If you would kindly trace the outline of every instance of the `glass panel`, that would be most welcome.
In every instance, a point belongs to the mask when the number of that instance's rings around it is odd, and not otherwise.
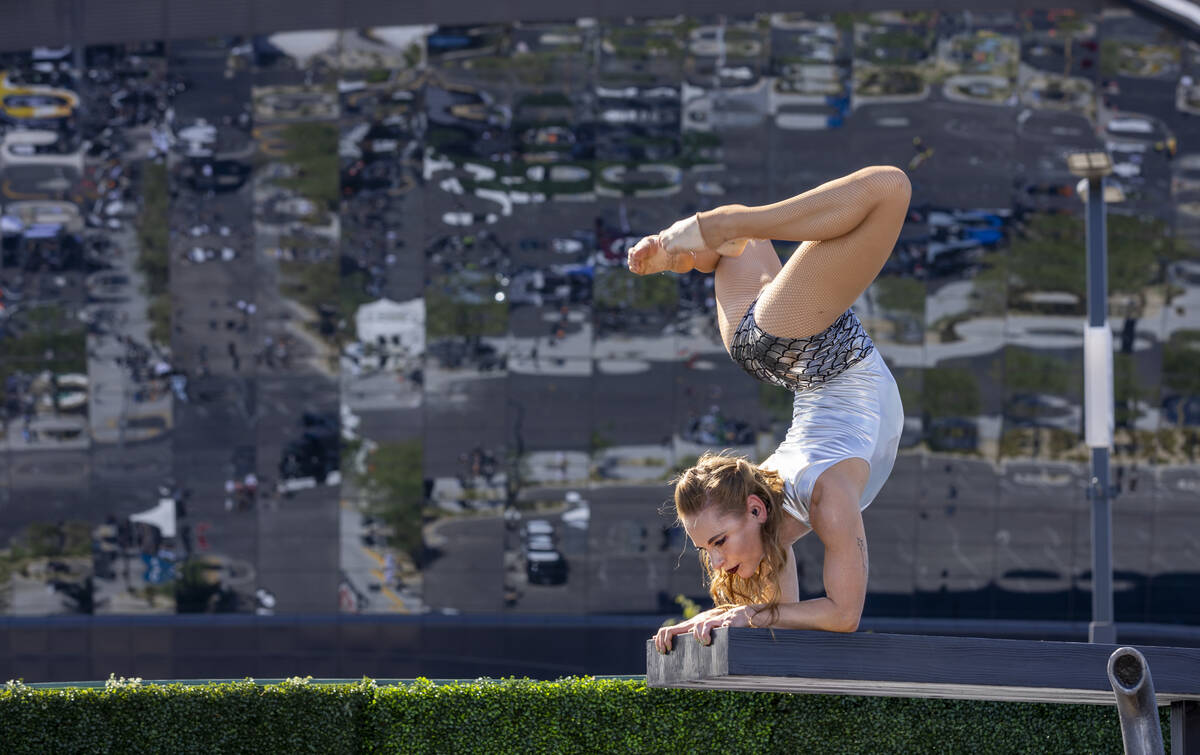
[[[252,168],[255,149],[251,104],[250,46],[235,40],[182,40],[169,45],[168,80],[173,83],[170,118],[161,136],[163,149],[170,149],[163,176],[166,190],[169,234],[170,349],[190,377],[174,404],[174,477],[180,489],[191,492],[185,508],[195,548],[187,549],[174,587],[178,612],[254,612],[258,548],[255,515],[258,491],[255,441],[258,397],[254,356],[258,349],[260,310],[256,272]]]
[[[422,438],[422,417],[426,333],[424,287],[423,218],[420,165],[413,157],[421,153],[420,124],[423,112],[420,67],[425,56],[425,31],[414,26],[341,31],[339,94],[342,115],[339,132],[341,246],[339,260],[343,314],[352,318],[340,350],[342,487],[339,610],[349,613],[413,613],[423,611],[422,566],[424,551],[421,529],[426,515]]]
[[[1082,325],[1085,315],[1085,209],[1064,159],[1074,150],[1105,149],[1114,160],[1107,224],[1116,429],[1113,448],[1115,600],[1120,621],[1194,621],[1179,598],[1194,587],[1195,543],[1184,537],[1200,486],[1200,367],[1194,358],[1200,339],[1200,156],[1193,116],[1200,111],[1200,48],[1136,13],[1048,9],[1020,12],[776,14],[451,27],[384,27],[27,51],[4,56],[0,263],[0,613],[325,612],[353,612],[683,612],[679,597],[707,604],[699,569],[669,513],[670,478],[706,450],[731,449],[760,460],[781,440],[790,422],[791,394],[756,384],[728,359],[716,325],[714,275],[632,277],[623,267],[627,246],[677,219],[725,202],[759,204],[781,199],[871,163],[902,166],[915,187],[909,216],[890,260],[856,308],[899,383],[907,417],[901,452],[889,483],[865,515],[874,561],[867,614],[1088,620],[1091,611],[1089,451],[1083,443]],[[815,537],[797,547],[804,595],[822,594],[823,550]]]
[[[339,257],[341,229],[338,149],[341,132],[338,74],[340,32],[324,29],[275,34],[256,42],[250,78],[253,122],[261,158],[254,179],[255,266],[252,273],[259,312],[250,314],[257,368],[256,455],[257,478],[235,479],[251,504],[257,503],[258,532],[256,614],[331,612],[336,604],[338,585],[342,442],[338,388],[341,345],[355,336],[350,326],[370,297],[360,286],[344,285]]]

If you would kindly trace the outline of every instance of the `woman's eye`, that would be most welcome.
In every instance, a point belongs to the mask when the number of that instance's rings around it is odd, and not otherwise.
[[[715,542],[714,546],[718,547],[722,546],[725,542],[725,538],[721,538],[721,539]]]

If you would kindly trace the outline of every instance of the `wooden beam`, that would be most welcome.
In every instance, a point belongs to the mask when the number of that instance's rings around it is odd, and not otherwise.
[[[1108,658],[1119,645],[933,636],[729,628],[715,630],[710,646],[702,646],[688,635],[674,638],[674,650],[664,656],[655,650],[652,639],[647,642],[647,684],[653,687],[681,687],[812,693],[1071,703],[1114,704],[1114,694],[1106,675]],[[1147,660],[1159,704],[1200,699],[1200,649],[1144,646],[1138,648]]]

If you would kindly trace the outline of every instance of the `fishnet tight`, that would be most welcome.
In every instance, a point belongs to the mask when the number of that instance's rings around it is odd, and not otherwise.
[[[734,329],[756,295],[755,319],[765,332],[785,338],[803,338],[822,332],[844,313],[873,280],[894,248],[906,215],[912,189],[903,171],[889,166],[872,166],[834,180],[786,200],[758,207],[731,205],[700,214],[700,225],[707,241],[713,241],[709,229],[720,229],[723,240],[734,238],[773,239],[803,242],[781,268],[769,243],[752,241],[740,257],[722,257],[714,261],[712,252],[696,254],[697,269],[715,268],[721,330],[727,346]]]

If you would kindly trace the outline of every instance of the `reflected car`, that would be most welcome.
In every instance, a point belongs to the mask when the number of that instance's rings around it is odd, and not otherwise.
[[[1113,172],[1123,178],[1132,178],[1140,175],[1145,153],[1149,151],[1149,147],[1144,142],[1116,141],[1110,140],[1105,144],[1113,160]]]
[[[567,511],[562,516],[562,520],[566,526],[574,529],[587,530],[590,522],[590,506],[585,502],[581,502],[577,507]]]
[[[1157,131],[1155,124],[1149,119],[1140,117],[1126,116],[1111,119],[1106,126],[1106,131],[1110,134],[1135,138],[1139,137],[1148,138],[1153,138]]]
[[[975,421],[968,419],[956,417],[937,418],[928,422],[928,443],[931,450],[940,451],[972,451],[978,448],[978,427]]]
[[[505,369],[507,357],[491,344],[483,341],[469,346],[465,339],[447,339],[433,342],[427,346],[427,354],[437,359],[441,366],[448,369],[475,367],[483,371],[490,371],[494,369]]]
[[[692,442],[704,444],[715,444],[748,445],[755,442],[756,432],[754,427],[748,423],[743,421],[705,415],[690,422],[686,430],[682,435],[684,439]]]
[[[369,162],[360,159],[341,172],[342,193],[346,196],[351,196],[362,190],[376,190],[392,188],[398,179],[394,175],[393,167],[390,163],[379,161]]]
[[[553,524],[547,520],[541,519],[536,519],[525,522],[524,533],[528,538],[539,537],[548,537],[553,535],[554,531]]]
[[[1075,195],[1075,184],[1068,183],[1038,182],[1040,183],[1029,183],[1024,186],[1024,192],[1030,196],[1051,196],[1070,197]]]
[[[825,130],[834,129],[842,126],[844,121],[844,115],[841,109],[818,106],[804,108],[793,106],[781,107],[775,118],[775,123],[778,128],[786,130]]]
[[[450,211],[443,214],[442,220],[445,224],[453,226],[468,226],[479,223],[485,223],[489,224],[497,222],[498,216],[493,213],[478,213]]]
[[[317,482],[327,482],[332,474],[338,472],[340,465],[340,434],[337,415],[305,412],[301,420],[304,430],[300,438],[289,442],[282,448],[279,470],[281,480],[290,480],[310,478]]]
[[[83,149],[74,148],[55,131],[47,130],[22,130],[11,132],[0,138],[0,167],[8,165],[41,165],[51,167],[57,165],[73,168],[77,171],[83,171]]]
[[[240,188],[248,178],[252,170],[250,165],[237,160],[223,159],[200,159],[192,159],[181,168],[179,176],[192,190],[199,191],[213,190],[218,191],[231,191]]]
[[[554,534],[554,526],[550,521],[543,519],[537,519],[526,522],[523,528],[524,541],[523,546],[523,553],[526,564],[527,577],[530,583],[553,585],[565,583],[567,576],[567,563],[565,558],[555,545]]]
[[[25,90],[17,91],[0,89],[0,111],[10,122],[29,121],[49,121],[69,117],[73,112],[78,101],[70,93],[51,90],[38,92]]]
[[[551,246],[555,252],[563,254],[576,254],[584,251],[584,246],[582,242],[576,239],[566,238],[556,238],[551,240]]]
[[[1184,396],[1176,395],[1165,398],[1162,403],[1163,409],[1163,420],[1165,424],[1176,426],[1200,426],[1200,396],[1196,395]]]
[[[88,293],[89,300],[96,301],[103,300],[107,301],[124,300],[128,298],[131,278],[127,275],[118,271],[105,270],[93,274],[87,277],[85,285]]]
[[[1012,425],[1018,427],[1036,427],[1057,428],[1072,431],[1079,431],[1082,426],[1082,408],[1063,397],[1047,394],[1016,394],[1009,398],[1005,408],[1005,419]]]
[[[560,585],[566,583],[568,576],[568,565],[566,560],[558,550],[552,551],[527,551],[525,555],[526,559],[526,572],[529,583],[544,585]]]

